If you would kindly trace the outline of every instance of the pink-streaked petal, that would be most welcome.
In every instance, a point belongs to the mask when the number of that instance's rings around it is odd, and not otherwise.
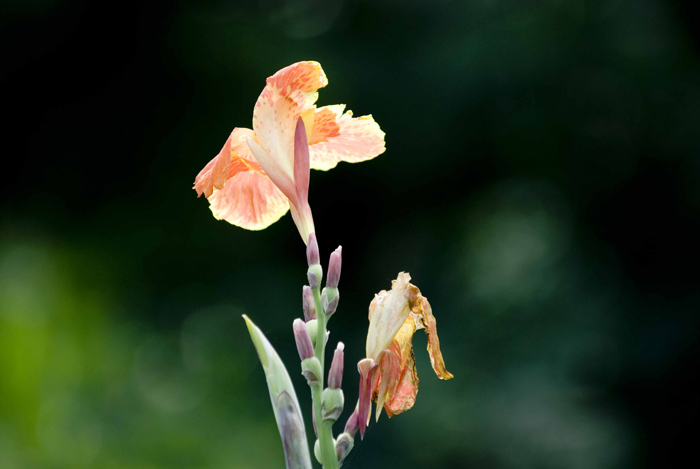
[[[225,220],[230,223],[249,230],[261,230],[269,226],[285,214],[289,208],[289,203],[287,198],[275,185],[269,178],[254,171],[244,171],[238,173],[228,180],[222,190],[215,189],[209,198],[210,206],[215,218]]]
[[[317,109],[311,138],[310,157],[310,165],[312,169],[323,170],[328,170],[334,167],[341,161],[355,163],[372,159],[385,151],[385,134],[370,115],[354,118],[352,112],[348,111],[342,114],[345,105],[324,106]],[[335,126],[331,121],[332,114],[336,115]]]
[[[378,364],[371,359],[366,358],[358,362],[358,372],[360,373],[358,411],[359,429],[363,439],[365,430],[369,423],[372,399],[373,381],[378,369]]]
[[[256,158],[266,173],[277,183],[276,177],[283,175],[292,181],[294,177],[294,142],[297,120],[304,112],[313,107],[318,97],[317,89],[327,84],[327,79],[320,65],[316,62],[298,62],[279,71],[267,79],[267,85],[256,102],[253,118],[253,126],[257,139],[257,143],[270,155],[269,159],[260,159],[256,153]]]
[[[395,382],[384,405],[387,415],[390,417],[408,410],[414,405],[418,390],[418,379],[415,364],[412,342],[412,338],[417,326],[413,318],[409,317],[396,336],[389,349],[400,357],[400,363],[395,372],[399,374],[399,378]]]
[[[400,351],[396,346],[383,351],[379,360],[379,376],[377,385],[373,393],[373,398],[376,402],[375,420],[378,421],[381,414],[382,409],[387,401],[392,398],[401,376],[401,360]]]
[[[296,124],[294,148],[294,174],[296,193],[296,198],[294,203],[290,197],[290,207],[293,219],[305,244],[308,244],[309,235],[315,231],[312,214],[308,201],[308,195],[310,175],[309,160],[309,151],[306,131],[303,120],[299,117]]]
[[[231,136],[229,136],[221,150],[200,172],[196,177],[193,189],[197,190],[198,197],[203,194],[208,198],[212,193],[214,189],[222,189],[225,183],[226,175],[230,162],[230,150]]]
[[[308,200],[308,196],[310,177],[309,154],[309,148],[306,131],[303,120],[298,118],[295,130],[294,153],[294,178],[298,200],[303,201]]]

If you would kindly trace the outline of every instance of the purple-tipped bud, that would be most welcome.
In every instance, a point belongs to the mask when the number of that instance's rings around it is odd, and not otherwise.
[[[359,409],[357,407],[348,419],[345,427],[344,432],[349,434],[350,436],[354,437],[358,430],[360,426]]]
[[[328,377],[328,387],[332,389],[337,389],[341,388],[342,382],[343,371],[344,353],[344,344],[341,342],[339,342],[336,349],[334,353],[332,362]]]
[[[329,317],[333,315],[337,309],[339,301],[339,292],[337,288],[333,287],[325,287],[322,292],[322,305],[324,309],[326,316]]]
[[[305,285],[303,288],[303,307],[304,317],[306,322],[317,318],[315,306],[313,296],[313,292],[309,286]]]
[[[309,236],[307,248],[306,252],[307,258],[307,262],[309,266],[313,265],[320,264],[320,255],[316,235],[312,232]]]
[[[336,453],[338,461],[338,467],[341,468],[345,459],[348,455],[352,449],[354,445],[354,437],[346,433],[342,433],[338,438],[336,442]]]
[[[301,319],[295,319],[293,323],[294,336],[300,357],[303,360],[314,356],[313,345],[305,324]]]
[[[326,286],[336,288],[338,287],[341,272],[342,258],[342,246],[340,246],[330,255],[329,266],[327,276]]]

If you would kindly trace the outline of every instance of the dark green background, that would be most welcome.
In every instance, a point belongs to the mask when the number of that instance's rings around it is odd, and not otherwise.
[[[320,94],[319,105],[345,103],[358,115],[371,113],[386,133],[387,152],[370,162],[312,173],[310,198],[324,260],[338,244],[343,244],[342,302],[330,325],[331,343],[346,342],[345,391],[349,409],[358,395],[354,363],[363,356],[369,301],[404,269],[433,305],[450,381],[439,381],[431,370],[422,332],[415,339],[420,390],[415,408],[390,420],[384,416],[355,447],[346,468],[580,468],[673,467],[695,452],[699,391],[698,369],[700,194],[700,67],[691,2],[640,0],[303,1],[111,2],[2,1],[2,15],[3,179],[0,215],[0,468],[277,468],[284,462],[262,372],[240,315],[245,312],[261,327],[287,363],[305,411],[310,404],[291,333],[291,321],[300,315],[305,268],[304,247],[289,215],[263,232],[249,232],[216,220],[191,188],[196,173],[217,153],[233,126],[250,126],[253,106],[267,76],[298,60],[318,60],[331,82]]]

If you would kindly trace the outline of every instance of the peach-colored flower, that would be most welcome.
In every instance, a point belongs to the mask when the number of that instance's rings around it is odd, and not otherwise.
[[[409,282],[411,277],[408,273],[401,272],[392,283],[392,290],[379,292],[370,304],[369,311],[370,324],[366,344],[366,357],[357,364],[361,376],[358,409],[361,434],[369,421],[372,400],[377,403],[376,420],[380,415],[383,407],[390,418],[413,407],[418,390],[418,382],[411,338],[417,329],[425,329],[428,336],[428,351],[433,369],[440,379],[450,379],[454,376],[446,370],[439,344],[436,328],[436,322],[430,305],[417,287]]]
[[[267,79],[266,86],[257,100],[253,114],[253,129],[235,128],[217,156],[209,162],[196,178],[194,188],[200,196],[204,194],[209,201],[214,216],[246,229],[261,230],[275,222],[289,210],[305,243],[314,228],[313,219],[308,202],[309,169],[329,170],[342,161],[354,163],[370,159],[384,152],[384,134],[370,115],[354,118],[351,111],[343,112],[345,105],[316,107],[317,91],[328,83],[325,73],[318,62],[299,62],[282,69]]]

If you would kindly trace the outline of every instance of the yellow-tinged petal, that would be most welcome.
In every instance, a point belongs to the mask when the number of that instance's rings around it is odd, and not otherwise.
[[[341,161],[353,163],[365,161],[374,158],[385,151],[385,134],[380,128],[371,115],[354,118],[351,110],[343,113],[345,105],[334,105],[318,108],[315,115],[314,124],[310,139],[310,164],[312,169],[323,170],[328,170],[333,168]]]

